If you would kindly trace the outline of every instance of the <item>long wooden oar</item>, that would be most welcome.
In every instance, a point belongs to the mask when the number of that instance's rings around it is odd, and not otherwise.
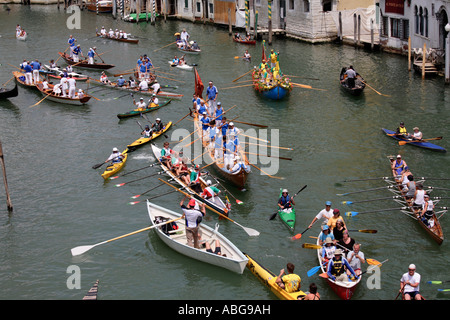
[[[402,141],[398,141],[399,145],[404,145],[408,143],[420,142],[427,141],[436,140],[440,140],[444,137],[441,136],[440,137],[430,138],[418,140]]]
[[[114,185],[116,186],[114,187],[120,187],[128,184],[131,183],[145,179],[151,177],[158,175],[160,175],[164,173],[164,171],[156,173],[146,176],[136,179],[126,182]]]
[[[55,65],[59,60],[60,59],[61,59],[65,52],[66,54],[67,50],[71,47],[69,46],[68,46],[63,53],[63,55],[59,55],[61,56],[55,61]]]
[[[283,180],[286,178],[282,177],[273,176],[265,172],[264,171],[253,164],[251,163],[249,163],[249,164],[263,173],[265,174],[263,175],[269,176],[267,177],[278,179]]]
[[[148,165],[142,168],[137,169],[132,171],[130,171],[121,175],[121,176],[110,177],[109,179],[111,180],[116,179],[120,177],[122,177],[135,172],[146,169],[152,167],[156,165],[159,165],[159,163],[155,163]]]
[[[391,177],[378,177],[376,178],[357,179],[348,179],[341,181],[344,182],[351,182],[362,181],[377,180],[381,179],[382,180],[389,180],[393,178]]]
[[[359,214],[373,213],[376,212],[392,211],[397,210],[406,210],[409,208],[407,207],[401,207],[397,208],[392,208],[376,210],[361,212],[349,211],[351,212],[345,212],[345,215],[350,217],[355,216]]]
[[[265,143],[270,143],[270,141],[268,140],[263,139],[248,135],[241,133],[239,134],[245,137],[251,138]]]
[[[266,128],[268,127],[267,125],[263,125],[251,123],[245,122],[234,120],[232,121],[237,123],[249,125],[251,126],[254,126],[262,128]]]
[[[383,96],[390,97],[390,95],[383,94],[376,90],[371,86],[363,80],[361,79],[363,78],[359,77],[359,80],[366,85],[371,89],[378,94]]]
[[[245,142],[242,144],[254,145],[270,148],[274,148],[278,149],[287,150],[291,151],[295,149],[292,148],[286,147],[273,146],[273,145],[270,146],[258,144],[256,143]]]
[[[224,215],[220,213],[214,209],[207,205],[206,205],[210,210],[216,213],[220,216],[229,220],[240,227],[250,236],[258,236],[260,233],[256,230],[251,228],[245,227],[241,225],[235,221]],[[181,193],[188,197],[192,197],[190,195],[179,189],[169,183],[162,180],[163,179],[158,178],[160,181],[165,183],[171,187],[177,190]]]
[[[386,197],[374,199],[365,200],[355,201],[342,201],[341,204],[350,205],[355,203],[368,202],[376,201],[380,200],[397,199],[401,199],[404,197],[400,196],[393,196],[389,197]]]
[[[261,154],[249,152],[244,152],[245,154],[258,155],[256,156],[270,157],[277,158],[283,160],[288,160],[292,161],[292,158],[277,156],[273,156]]]
[[[44,100],[50,96],[52,94],[48,94],[38,102],[33,105],[30,106],[29,108],[30,108],[34,107],[38,105]]]
[[[9,83],[12,79],[15,79],[15,76],[14,76],[11,78],[6,82],[1,86],[4,86]]]
[[[75,256],[80,255],[84,253],[97,246],[104,244],[136,234],[145,231],[176,221],[182,219],[182,217],[181,217],[174,219],[158,224],[149,227],[143,228],[127,234],[120,236],[101,242],[97,243],[98,244],[80,246],[72,248],[71,251],[72,255]]]
[[[172,126],[174,126],[180,122],[184,119],[191,114],[192,114],[192,113],[191,109],[190,112],[179,120]]]
[[[308,186],[306,185],[304,185],[299,191],[292,196],[292,200],[293,199]],[[274,213],[270,216],[269,220],[273,220],[276,216],[278,212],[278,211]]]
[[[239,77],[233,80],[232,82],[235,82],[243,77],[249,73],[253,71],[253,69],[250,70]]]
[[[395,187],[393,186],[383,186],[385,187],[381,187],[369,189],[357,191],[351,192],[340,194],[335,194],[338,196],[343,196],[351,194],[366,192],[377,190],[386,189],[391,189]]]
[[[171,43],[169,43],[169,44],[162,47],[158,49],[155,49],[154,52],[158,51],[164,48],[176,43],[176,41],[175,41]]]

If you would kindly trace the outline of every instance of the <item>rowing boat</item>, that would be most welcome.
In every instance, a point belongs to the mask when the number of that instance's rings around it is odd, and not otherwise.
[[[9,98],[18,96],[18,90],[17,81],[13,89],[10,89],[0,88],[0,100],[7,99]]]
[[[224,158],[222,154],[217,158],[215,158],[215,142],[211,142],[209,138],[209,133],[203,136],[202,123],[199,121],[197,112],[194,115],[194,122],[197,133],[199,137],[202,137],[202,144],[204,149],[205,159],[206,163],[212,163],[214,167],[220,176],[227,180],[235,185],[240,188],[244,188],[250,172],[251,172],[248,159],[244,151],[246,151],[239,144],[237,147],[237,154],[239,158],[240,167],[234,170],[233,171],[234,163],[231,164],[232,168],[227,168],[224,162]]]
[[[122,155],[124,155],[122,162],[113,163],[108,166],[105,170],[102,175],[102,177],[106,180],[111,176],[118,172],[125,166],[128,156],[128,149],[125,149],[122,153]]]
[[[58,52],[58,53],[69,65],[73,65],[80,68],[99,69],[104,70],[109,69],[115,67],[115,65],[100,63],[89,64],[86,59],[78,62],[74,62],[72,58],[67,54],[66,53]]]
[[[170,66],[178,68],[180,69],[189,71],[193,69],[193,66],[191,66],[187,64],[180,65],[178,64],[174,65],[172,61],[168,61],[169,65],[172,65]]]
[[[169,104],[172,100],[171,98],[163,103],[159,104],[158,105],[154,107],[150,107],[143,110],[135,109],[132,110],[125,113],[117,114],[117,116],[119,119],[123,119],[136,116],[140,116],[142,114],[148,113],[159,109]]]
[[[25,74],[21,72],[17,71],[12,71],[13,74],[15,78],[16,82],[17,82],[21,85],[28,88],[36,88],[36,85],[34,84],[27,84],[25,81]]]
[[[87,5],[87,10],[91,12],[104,13],[112,13],[113,9],[113,4],[111,0],[102,0],[100,1],[96,1],[88,2]]]
[[[259,77],[259,73],[257,69],[252,72],[253,86],[254,90],[261,94],[265,98],[273,100],[280,100],[286,97],[292,89],[292,85],[289,78],[283,76],[280,80],[276,80],[269,83],[262,81]]]
[[[322,274],[324,274],[326,278],[327,283],[336,294],[343,300],[350,300],[352,297],[360,282],[361,282],[362,276],[359,276],[356,281],[347,280],[349,281],[336,281],[328,278],[327,273],[327,265],[324,266],[322,263],[321,250],[323,249],[317,249],[318,262],[321,268]],[[316,244],[320,247],[319,241],[320,233]]]
[[[151,137],[141,137],[129,145],[127,147],[130,152],[135,150],[139,147],[143,146],[143,145],[148,143],[148,142],[152,141],[158,137],[163,134],[171,127],[172,123],[173,122],[168,122],[164,127],[163,125],[163,130],[159,132],[153,132]]]
[[[255,45],[256,44],[256,40],[252,39],[248,40],[244,40],[240,38],[237,38],[233,36],[233,40],[236,42],[243,44]]]
[[[71,98],[67,96],[62,96],[56,95],[53,91],[53,87],[55,87],[51,84],[48,84],[49,89],[45,90],[42,83],[38,83],[36,86],[38,89],[46,98],[48,100],[61,103],[75,105],[83,105],[87,103],[90,99],[92,97],[88,95],[84,95],[81,99],[76,94],[75,98]]]
[[[147,90],[140,90],[139,87],[130,87],[127,85],[122,86],[118,86],[117,83],[110,82],[108,83],[100,82],[102,81],[92,78],[90,78],[91,83],[94,85],[102,86],[117,90],[126,91],[133,93],[147,95],[153,95],[154,91],[149,87],[149,89]],[[183,96],[183,94],[177,94],[172,92],[164,91],[161,90],[155,95],[160,98],[181,99]]]
[[[71,76],[78,81],[86,81],[90,78],[87,76],[81,77],[79,76]],[[51,78],[55,80],[61,80],[62,77],[58,75],[50,74],[48,74],[49,79]]]
[[[349,86],[348,82],[347,82],[345,74],[346,68],[342,68],[339,80],[341,88],[345,91],[351,94],[351,95],[358,96],[362,94],[365,88],[365,85],[364,80],[358,73],[355,80],[355,84],[354,87]]]
[[[431,143],[427,141],[419,142],[409,142],[412,141],[402,136],[399,136],[395,134],[397,132],[388,129],[382,128],[382,131],[388,136],[394,139],[401,141],[408,141],[407,145],[412,145],[430,150],[442,152],[446,152],[448,151],[444,148],[435,144]]]
[[[129,43],[138,44],[139,40],[137,39],[125,38],[121,38],[111,37],[107,35],[102,35],[98,33],[96,33],[96,36],[102,38],[110,40],[114,40],[115,41]]]
[[[176,221],[177,228],[171,232],[169,228],[162,226],[154,229],[159,238],[168,246],[174,250],[188,257],[232,271],[237,273],[242,274],[247,264],[248,259],[235,245],[218,231],[219,224],[213,229],[203,223],[199,224],[202,240],[209,242],[213,251],[215,250],[215,240],[219,240],[221,251],[221,255],[208,252],[202,246],[198,249],[187,245],[185,220],[181,219]],[[152,226],[164,221],[174,220],[181,217],[181,214],[167,209],[150,202],[147,199],[147,210]]]
[[[186,48],[183,42],[177,42],[177,47],[181,52],[193,54],[198,54],[202,51],[201,50],[200,48],[195,49],[190,47]]]
[[[283,223],[287,226],[290,231],[293,232],[295,227],[296,219],[295,207],[291,205],[291,208],[283,209],[278,208],[278,215]],[[280,187],[280,192],[279,197],[283,196],[282,195],[282,190]]]
[[[198,201],[203,203],[220,213],[222,215],[228,216],[231,209],[229,204],[225,204],[219,196],[213,197],[213,201],[204,198],[184,182],[184,180],[177,176],[176,176],[174,172],[161,162],[161,149],[156,146],[157,145],[152,144],[151,146],[155,157],[158,161],[161,167],[165,173],[171,177],[174,181],[180,185],[191,195]],[[199,180],[202,191],[207,187],[207,184],[203,177],[200,177]],[[191,170],[192,169],[188,169],[190,174]],[[188,163],[189,161],[185,162]]]
[[[253,274],[281,300],[297,300],[302,297],[307,295],[302,291],[298,291],[290,293],[280,287],[276,283],[277,276],[271,271],[267,269],[247,254],[244,253],[247,258],[248,258],[247,267]]]
[[[25,41],[27,37],[27,32],[23,30],[20,34],[17,34],[16,32],[16,39],[20,40]]]
[[[403,200],[394,199],[394,201],[407,205],[408,209],[407,211],[402,211],[407,214],[411,217],[418,222],[418,223],[432,238],[435,241],[440,245],[441,245],[444,239],[443,231],[439,220],[435,213],[430,220],[434,221],[433,222],[433,226],[430,228],[421,220],[420,215],[420,210],[414,210],[413,205],[413,201],[406,199],[402,190],[402,181],[397,181],[395,174],[393,172],[394,179],[394,183],[398,189],[389,189],[397,194],[402,195]],[[395,157],[389,155],[390,162],[390,166],[395,161]],[[385,180],[387,183],[393,183],[388,181],[390,180]]]

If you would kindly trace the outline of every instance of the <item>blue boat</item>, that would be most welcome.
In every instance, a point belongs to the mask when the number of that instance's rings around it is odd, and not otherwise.
[[[442,147],[429,142],[424,141],[426,142],[409,142],[408,145],[412,145],[423,148],[436,151],[443,152],[447,152],[447,150],[446,149]],[[411,141],[407,139],[400,136],[395,135],[396,132],[388,129],[382,128],[383,132],[388,136],[400,141]]]
[[[273,100],[281,100],[292,90],[292,86],[290,82],[285,80],[283,81],[278,81],[273,85],[268,85],[260,81],[257,71],[252,72],[253,83],[253,87],[257,92],[261,93],[263,97]]]

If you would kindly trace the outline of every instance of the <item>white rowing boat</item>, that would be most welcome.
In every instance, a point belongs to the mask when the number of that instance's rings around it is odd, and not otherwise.
[[[169,64],[173,67],[179,68],[180,69],[189,71],[193,69],[193,66],[191,66],[187,64],[180,65],[178,64],[179,65],[174,65],[172,61],[168,61]]]
[[[205,199],[195,192],[192,188],[187,186],[185,182],[179,177],[160,161],[161,157],[161,149],[156,146],[152,144],[152,150],[156,159],[157,159],[161,167],[164,171],[167,174],[175,181],[180,185],[190,194],[198,201],[205,203],[208,206],[219,212],[219,213],[223,215],[228,216],[230,211],[231,211],[230,207],[225,204],[220,197],[216,196],[212,199]],[[202,190],[207,186],[206,181],[201,177],[199,178]]]
[[[197,260],[224,268],[240,274],[242,274],[246,266],[248,259],[233,243],[224,236],[218,232],[218,223],[215,230],[202,223],[200,225],[200,229],[202,233],[202,240],[209,242],[213,252],[215,249],[215,240],[219,240],[221,251],[221,255],[213,253],[207,252],[205,248],[197,249],[187,245],[185,229],[185,219],[176,220],[177,229],[173,231],[166,231],[171,228],[158,227],[154,229],[160,239],[174,250],[182,254]],[[160,223],[162,220],[166,221],[181,218],[181,214],[167,209],[152,203],[147,200],[147,207],[150,220],[153,225]],[[156,217],[162,217],[157,219]]]

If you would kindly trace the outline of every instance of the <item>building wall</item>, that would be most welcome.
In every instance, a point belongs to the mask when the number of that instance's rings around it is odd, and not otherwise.
[[[353,9],[362,8],[366,8],[375,4],[379,0],[338,0],[337,3],[337,10],[340,11]]]

